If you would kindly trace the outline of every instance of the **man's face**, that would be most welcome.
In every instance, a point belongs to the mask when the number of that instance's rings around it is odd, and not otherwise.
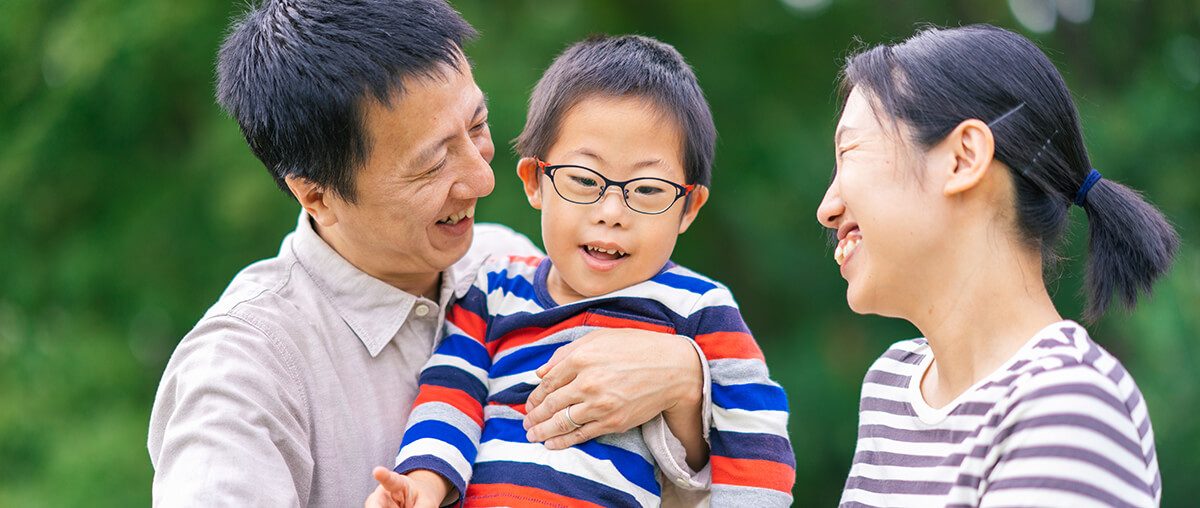
[[[390,104],[382,104],[370,96],[365,101],[363,122],[369,141],[368,158],[356,175],[357,201],[353,204],[332,195],[326,201],[337,223],[320,228],[322,236],[346,259],[365,272],[410,292],[428,290],[420,286],[464,256],[471,243],[476,200],[491,193],[495,181],[489,164],[495,154],[487,121],[488,113],[483,94],[474,81],[470,66],[461,59],[458,68],[443,66],[431,77],[416,77],[406,80],[404,93]]]

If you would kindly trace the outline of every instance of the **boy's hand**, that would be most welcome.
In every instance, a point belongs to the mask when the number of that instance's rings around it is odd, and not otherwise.
[[[536,372],[543,380],[528,397],[524,422],[530,441],[544,441],[549,449],[561,449],[581,443],[601,435],[625,431],[642,424],[663,412],[680,414],[699,421],[703,395],[703,375],[699,357],[688,339],[673,335],[634,329],[600,329],[556,350],[549,361]],[[570,406],[570,418],[581,427],[570,424],[565,411]]]
[[[434,473],[426,471],[414,471],[407,475],[402,475],[382,467],[376,467],[373,471],[373,476],[380,484],[365,501],[364,508],[437,508],[446,495],[448,488],[444,479]],[[425,473],[427,477],[421,477],[418,473]]]

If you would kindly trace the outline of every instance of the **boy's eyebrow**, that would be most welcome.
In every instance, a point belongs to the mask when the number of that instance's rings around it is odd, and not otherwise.
[[[579,155],[591,158],[603,164],[606,161],[600,155],[587,148],[579,148],[567,153],[567,155]],[[664,163],[661,158],[642,160],[632,165],[634,169],[639,169],[650,166],[658,165]]]

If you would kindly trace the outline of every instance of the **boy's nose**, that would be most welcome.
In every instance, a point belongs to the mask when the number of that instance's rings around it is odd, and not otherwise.
[[[627,207],[624,200],[623,191],[619,188],[614,186],[606,189],[598,202],[593,205],[597,207],[595,218],[598,224],[604,224],[612,226],[621,226],[624,219],[625,214],[630,211]]]
[[[845,213],[845,205],[837,190],[837,182],[836,180],[830,184],[824,197],[817,210],[817,219],[819,223],[827,228],[836,229],[840,218]]]

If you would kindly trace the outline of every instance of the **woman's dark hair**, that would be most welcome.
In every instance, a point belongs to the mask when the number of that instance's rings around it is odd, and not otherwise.
[[[1073,100],[1059,72],[1039,48],[1021,35],[987,24],[947,29],[927,28],[901,43],[872,47],[849,58],[842,74],[841,91],[842,102],[857,87],[877,102],[873,105],[881,113],[912,128],[914,141],[923,151],[938,143],[964,120],[977,119],[988,122],[995,140],[995,158],[1009,166],[1014,176],[1017,224],[1024,239],[1040,250],[1046,263],[1052,266],[1058,259],[1057,251],[1069,218],[1069,208],[1092,170]],[[1168,269],[1178,247],[1179,237],[1164,216],[1137,192],[1105,178],[1086,191],[1080,203],[1089,220],[1089,252],[1086,270],[1086,320],[1093,321],[1105,313],[1114,292],[1128,310],[1133,308],[1140,294],[1150,292],[1153,282]]]
[[[658,106],[663,114],[676,121],[683,138],[682,154],[687,183],[710,186],[712,166],[717,135],[710,109],[692,69],[673,46],[645,36],[625,35],[621,36],[594,36],[572,45],[559,55],[545,72],[531,94],[525,127],[514,143],[515,150],[523,157],[539,156],[544,157],[557,138],[560,125],[567,112],[585,99],[593,97],[641,97]]]

